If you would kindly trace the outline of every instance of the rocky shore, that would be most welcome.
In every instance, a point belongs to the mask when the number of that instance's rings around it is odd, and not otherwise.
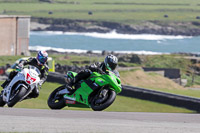
[[[114,22],[110,22],[100,21],[102,22],[96,21],[78,20],[62,19],[42,18],[32,18],[31,21],[31,30],[34,31],[53,31],[74,32],[92,32],[105,33],[110,32],[114,30],[118,33],[125,34],[148,34],[169,35],[174,35],[195,36],[199,36],[200,34],[200,22],[168,22],[152,21],[148,21],[142,22],[138,24],[127,25]]]

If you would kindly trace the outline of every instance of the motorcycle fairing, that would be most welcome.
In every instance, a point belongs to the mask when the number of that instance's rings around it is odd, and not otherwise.
[[[18,72],[16,76],[14,77],[13,78],[9,84],[4,88],[3,95],[2,94],[3,98],[3,101],[8,102],[9,102],[10,98],[10,94],[13,87],[17,87],[15,88],[16,90],[21,86],[22,86],[28,90],[29,93],[31,90],[32,89],[36,86],[37,86],[37,82],[41,80],[39,79],[41,78],[37,77],[38,72],[35,72],[30,69],[31,70],[27,69],[23,69],[22,71]],[[37,79],[35,80],[30,81],[31,79],[32,78]],[[31,82],[27,82],[27,77],[29,78],[29,81]],[[15,86],[15,84],[16,84],[19,83],[19,85]],[[27,93],[24,97],[25,97],[29,94]],[[29,72],[30,77],[27,76],[28,75]]]
[[[5,89],[4,87],[3,96],[3,100],[7,102],[9,101],[9,99],[12,87],[18,82],[21,80],[21,81],[25,81],[25,79],[24,75],[20,72],[18,72],[18,73],[12,80],[8,85]]]

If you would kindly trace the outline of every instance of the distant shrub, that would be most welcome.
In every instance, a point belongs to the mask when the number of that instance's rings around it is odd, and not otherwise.
[[[200,16],[196,16],[196,19],[200,19]]]
[[[168,15],[164,15],[165,18],[168,18]]]

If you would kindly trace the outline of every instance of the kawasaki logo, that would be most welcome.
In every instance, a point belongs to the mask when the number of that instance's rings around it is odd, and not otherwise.
[[[103,83],[105,82],[100,79],[98,79],[99,82]]]

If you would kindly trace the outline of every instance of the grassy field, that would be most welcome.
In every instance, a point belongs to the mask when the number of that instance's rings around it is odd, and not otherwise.
[[[55,63],[58,63],[62,65],[75,65],[75,64],[79,66],[83,66],[88,65],[94,62],[100,62],[104,60],[104,59],[103,55],[102,57],[96,56],[92,56],[88,57],[90,56],[76,55],[67,55],[51,54],[53,55],[49,55],[57,62]]]
[[[193,65],[192,64],[190,60],[186,59],[185,59],[183,55],[182,56],[180,55],[175,55],[172,54],[168,55],[152,55],[146,56],[143,62],[143,64],[145,67],[162,68],[176,68],[181,70],[181,72],[186,72],[188,70],[189,66]]]
[[[200,94],[198,90],[189,90],[180,86],[172,81],[157,74],[153,73],[144,73],[143,71],[139,69],[134,69],[136,70],[126,71],[120,71],[121,78],[122,82],[122,84],[126,84],[141,87],[153,89],[161,91],[167,92],[184,95],[196,97],[200,97]],[[105,110],[108,111],[120,111],[147,112],[192,112],[192,111],[185,109],[157,103],[149,101],[141,100],[133,98],[129,98],[121,96],[117,96],[117,98],[113,105],[107,109]],[[40,91],[40,96],[36,99],[32,99],[24,101],[16,105],[16,107],[21,108],[36,108],[47,109],[48,107],[46,103],[49,95],[55,88],[59,86],[59,84],[53,83],[45,83]],[[49,55],[52,57],[56,60],[56,63],[66,64],[69,65],[69,64],[73,65],[73,61],[86,61],[87,63],[84,64],[89,64],[88,62],[101,61],[103,60],[103,57],[93,57],[91,58],[83,56],[73,55]],[[0,60],[0,64],[3,65],[10,63],[12,64],[13,62],[23,56],[1,56]],[[169,56],[165,57],[160,57],[155,56],[156,59],[152,60],[151,58],[152,62],[147,64],[151,65],[150,66],[154,64],[154,61],[157,62],[159,58],[162,58],[159,60],[163,60],[163,58],[167,58],[165,63],[169,66],[171,66],[170,61],[167,63],[168,58],[173,58]],[[77,110],[79,108],[70,108],[66,107],[65,109],[70,109]],[[35,56],[34,52],[31,56]],[[174,58],[178,60],[180,59],[178,58]],[[183,61],[179,61],[180,64]],[[85,109],[88,110],[92,110],[90,109]],[[174,66],[176,66],[175,63]]]
[[[200,2],[196,0],[181,0],[177,1],[171,0],[166,1],[158,0],[139,0],[141,1],[133,0],[123,0],[125,1],[117,0],[100,0],[102,1],[96,0],[78,0],[74,1],[60,0],[53,0],[55,3],[38,2],[38,0],[32,1],[34,0],[27,0],[29,1],[21,0],[14,0],[10,1],[0,0],[0,13],[5,14],[17,15],[16,14],[23,15],[30,15],[34,17],[39,17],[60,18],[75,19],[88,20],[109,21],[122,23],[129,24],[138,23],[142,21],[152,21],[156,20],[168,22],[169,21],[179,21],[183,22],[192,21],[198,21],[195,16],[199,16],[200,8]],[[167,19],[163,16],[167,14],[169,16]],[[94,14],[88,15],[89,10]],[[49,14],[50,10],[53,13]]]
[[[181,70],[181,77],[188,80],[188,85],[186,86],[199,85],[200,85],[200,76],[196,75],[195,78],[193,85],[192,82],[192,78],[191,74],[188,75],[187,71],[189,70],[189,66],[191,66],[191,62],[187,59],[183,58],[183,56],[177,55],[153,55],[148,56],[141,56],[142,63],[141,64],[126,62],[119,61],[119,65],[129,67],[145,67],[164,68],[176,68]],[[49,56],[53,58],[55,61],[55,63],[58,63],[62,65],[66,65],[75,66],[75,65],[80,66],[85,66],[95,62],[100,62],[104,60],[104,56],[100,56],[96,55],[96,56],[80,55],[68,54],[64,55],[60,54],[50,54]],[[0,59],[0,66],[4,66],[7,64],[13,64],[15,61],[24,56],[1,56]],[[34,57],[36,56],[36,53],[31,53],[31,56]],[[145,88],[153,88],[148,86]],[[158,87],[153,87],[156,88],[160,88]],[[143,87],[145,86],[140,86]]]
[[[88,57],[90,56],[70,55],[64,55],[56,54],[52,54],[48,56],[52,57],[56,62],[57,63],[58,63],[62,65],[75,65],[82,66],[89,65],[91,63],[99,61],[100,62],[104,60],[104,59],[103,55],[102,57],[96,56]],[[0,66],[5,66],[7,64],[12,64],[17,60],[23,57],[26,57],[24,56],[0,56]],[[36,55],[36,53],[32,53],[32,55],[30,56],[35,57]]]
[[[167,105],[149,101],[132,98],[129,98],[121,96],[117,96],[117,97],[114,103],[108,108],[104,111],[108,111],[127,112],[163,112],[186,113],[194,113],[196,112],[187,109],[175,107]],[[49,95],[55,88],[59,86],[59,84],[46,82],[48,83],[46,83],[43,85],[41,90],[40,91],[40,95],[39,97],[35,99],[31,99],[23,101],[19,103],[14,107],[18,108],[34,108],[45,109],[49,109],[48,105],[47,104],[47,100]],[[91,109],[87,109],[73,108],[66,107],[63,109],[68,110],[90,110],[91,112]],[[2,83],[1,81],[0,83]]]
[[[17,60],[25,56],[0,56],[0,66],[5,66],[7,64],[12,64]]]

